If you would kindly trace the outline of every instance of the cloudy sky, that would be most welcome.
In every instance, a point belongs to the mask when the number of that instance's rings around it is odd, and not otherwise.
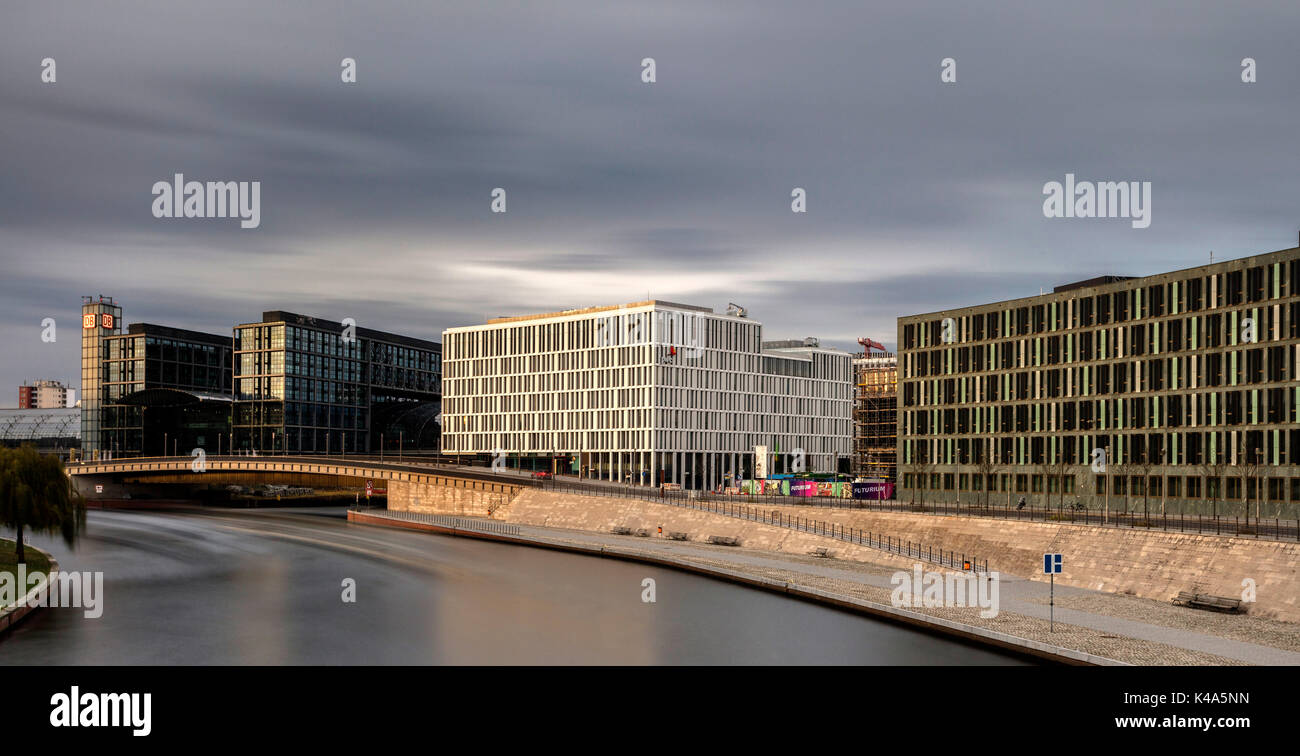
[[[1152,273],[1295,246],[1300,225],[1296,124],[1300,122],[1300,4],[1277,2],[900,2],[378,2],[26,3],[7,8],[0,32],[0,347],[0,406],[14,406],[21,381],[52,377],[78,386],[79,297],[102,294],[119,299],[127,322],[150,322],[221,333],[270,309],[285,309],[426,338],[488,317],[657,298],[724,309],[729,301],[746,306],[770,339],[814,336],[848,349],[863,335],[894,345],[897,316],[1023,296],[1092,275]],[[261,227],[244,231],[235,220],[153,218],[151,186],[177,173],[196,180],[261,181]],[[1124,219],[1047,219],[1042,187],[1069,172],[1086,181],[1152,181],[1152,224],[1136,230]],[[807,213],[791,213],[792,188],[807,189]],[[357,60],[357,83],[339,80],[344,57]],[[41,320],[56,318],[59,340],[43,344]],[[494,187],[507,191],[507,213],[489,210]],[[940,82],[942,59],[956,60],[956,83]],[[654,57],[657,82],[643,84],[641,60]],[[1245,57],[1257,61],[1257,83],[1240,80]],[[40,81],[44,58],[56,59],[56,83]]]

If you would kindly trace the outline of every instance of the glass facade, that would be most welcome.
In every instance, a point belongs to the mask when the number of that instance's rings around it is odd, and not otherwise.
[[[116,456],[156,455],[189,452],[190,448],[182,449],[187,440],[216,454],[220,443],[218,435],[229,432],[229,427],[216,428],[223,412],[228,426],[229,408],[205,407],[202,424],[207,430],[202,433],[185,433],[183,424],[164,422],[164,414],[176,421],[175,407],[203,396],[230,397],[232,381],[232,345],[226,337],[147,324],[132,324],[127,333],[104,338],[101,345],[99,388],[102,424],[100,435],[102,448]],[[148,394],[161,405],[155,407],[141,400],[141,392],[155,389],[172,389],[191,395],[188,401],[171,394]]]
[[[351,453],[377,451],[391,420],[406,419],[405,426],[395,425],[390,444],[395,446],[413,414],[392,411],[393,406],[435,412],[441,397],[441,348],[439,344],[281,312],[267,312],[262,323],[240,325],[235,328],[234,448],[293,453]],[[405,436],[408,448],[423,446],[437,449],[437,428],[419,424],[431,438]]]

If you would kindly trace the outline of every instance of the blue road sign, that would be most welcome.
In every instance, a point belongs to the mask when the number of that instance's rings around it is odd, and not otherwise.
[[[1063,565],[1063,558],[1062,554],[1056,553],[1057,554],[1045,553],[1043,559],[1043,570],[1044,574],[1061,574]]]

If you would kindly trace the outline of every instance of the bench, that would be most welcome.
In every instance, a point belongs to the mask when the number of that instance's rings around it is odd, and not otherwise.
[[[825,547],[817,547],[807,552],[812,556],[820,558],[830,558],[832,553]]]
[[[649,537],[651,534],[649,529],[645,528],[639,528],[635,530],[634,535],[638,537]]]
[[[1235,599],[1185,591],[1180,591],[1173,600],[1174,604],[1195,608],[1228,613],[1240,613],[1242,609],[1242,603],[1240,599]]]
[[[630,535],[634,532],[630,527],[622,526],[616,526],[611,529],[611,533],[619,535]]]
[[[726,536],[712,535],[707,538],[709,543],[718,545],[735,546],[739,546],[740,544],[739,538],[735,536]]]
[[[678,531],[671,531],[665,534],[669,540],[682,541],[686,541],[690,539],[687,533]]]

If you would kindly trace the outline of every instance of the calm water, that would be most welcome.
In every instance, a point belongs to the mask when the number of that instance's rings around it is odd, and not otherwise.
[[[313,510],[210,510],[167,513],[91,511],[86,535],[73,550],[42,536],[34,542],[55,554],[64,570],[104,571],[103,617],[89,620],[80,609],[43,610],[0,641],[0,664],[1016,664],[1012,657],[813,604],[702,577],[649,566],[532,548],[348,524],[337,509]],[[657,603],[642,603],[642,579],[657,581]],[[342,581],[355,580],[357,602],[344,603]]]

